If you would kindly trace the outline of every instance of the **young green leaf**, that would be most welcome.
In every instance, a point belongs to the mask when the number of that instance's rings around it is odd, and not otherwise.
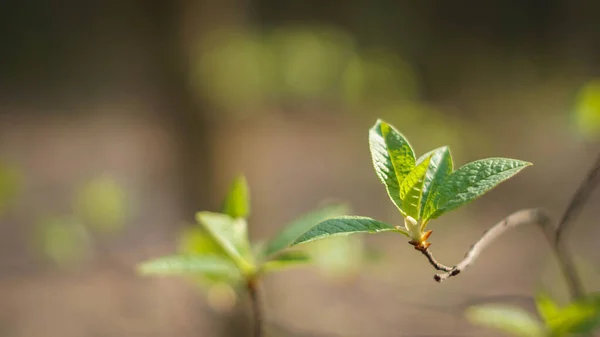
[[[273,255],[290,246],[303,234],[322,221],[329,218],[342,215],[348,212],[348,206],[341,204],[332,204],[310,212],[298,218],[285,227],[273,238],[265,245],[263,256],[268,257]]]
[[[247,218],[250,213],[250,203],[249,188],[245,176],[241,175],[234,180],[226,197],[223,209],[224,209],[223,213],[227,214],[233,218]]]
[[[144,262],[138,265],[137,271],[143,275],[204,275],[208,274],[215,275],[222,275],[228,278],[232,278],[239,277],[240,272],[230,261],[221,257],[215,256],[185,255],[172,255],[158,258]]]
[[[253,260],[253,256],[251,251],[247,233],[247,227],[245,219],[241,218],[233,218],[228,215],[224,214],[208,212],[197,212],[196,219],[208,232],[222,248],[226,251],[230,258],[234,260],[238,266],[244,270],[252,267]]]
[[[489,158],[468,163],[452,173],[439,188],[435,191],[431,201],[427,205],[423,216],[424,220],[437,218],[441,215],[457,208],[471,202],[495,187],[502,182],[510,178],[526,167],[531,165],[531,163],[513,159],[501,158]]]
[[[225,251],[213,237],[205,230],[197,226],[193,227],[185,228],[182,232],[179,239],[179,251],[183,254],[210,255],[216,255],[229,257]]]
[[[296,245],[334,236],[354,234],[357,233],[374,233],[386,231],[400,231],[390,225],[367,217],[353,216],[342,216],[325,220],[317,224],[294,241],[292,245]]]
[[[301,265],[311,262],[310,255],[305,252],[301,251],[287,251],[277,255],[268,261],[263,264],[261,268],[263,272],[269,272],[284,269]]]
[[[555,301],[545,293],[541,292],[536,295],[535,302],[538,313],[546,325],[559,314],[560,308]]]
[[[590,333],[600,326],[600,294],[596,293],[597,294],[591,294],[581,299],[576,301],[561,309],[558,315],[549,320],[547,324],[554,336],[563,336],[573,334],[585,334]]]
[[[403,202],[403,209],[406,214],[407,215],[412,217],[419,220],[421,211],[421,201],[423,194],[423,187],[430,162],[431,157],[428,157],[412,170],[403,181],[400,190],[400,197]]]
[[[516,307],[501,305],[483,305],[471,307],[466,311],[466,318],[474,324],[486,326],[507,332],[516,336],[525,337],[542,337],[546,336],[545,328],[535,317],[525,310]]]
[[[373,165],[377,175],[382,183],[385,185],[389,196],[398,209],[403,213],[402,202],[400,195],[400,186],[407,175],[412,171],[415,166],[415,158],[413,149],[403,135],[390,125],[381,120],[377,120],[376,124],[369,130],[369,142]]]
[[[453,162],[448,146],[444,146],[431,151],[420,157],[417,161],[417,165],[418,165],[430,156],[429,164],[422,189],[421,208],[421,216],[426,207],[427,204],[431,202],[433,193],[437,188],[442,185],[447,178],[453,171]]]

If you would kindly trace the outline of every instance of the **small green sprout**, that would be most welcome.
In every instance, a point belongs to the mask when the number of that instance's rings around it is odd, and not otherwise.
[[[414,150],[404,136],[391,125],[378,119],[369,132],[369,143],[373,166],[378,177],[385,186],[389,197],[404,218],[404,225],[391,225],[367,217],[345,216],[325,220],[297,239],[293,244],[298,244],[337,235],[346,235],[356,233],[371,233],[387,231],[398,232],[410,238],[410,243],[418,250],[425,251],[430,245],[427,240],[433,231],[426,231],[429,221],[471,202],[531,164],[520,160],[504,158],[491,158],[474,161],[454,170],[453,163],[449,148],[445,146],[433,150],[416,159]]]
[[[196,213],[197,227],[187,228],[182,235],[178,254],[153,259],[139,264],[138,271],[144,275],[170,275],[183,276],[210,288],[214,286],[237,288],[240,284],[249,287],[255,287],[260,277],[267,273],[287,268],[304,265],[311,261],[310,254],[304,251],[288,249],[296,239],[316,224],[328,218],[346,213],[347,207],[341,204],[329,204],[302,216],[292,222],[273,238],[263,243],[251,245],[247,231],[247,219],[250,214],[250,201],[248,185],[244,176],[240,176],[235,179],[225,200],[222,213],[203,211]]]

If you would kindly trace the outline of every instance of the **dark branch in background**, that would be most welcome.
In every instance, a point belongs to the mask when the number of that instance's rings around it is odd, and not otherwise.
[[[252,308],[253,322],[253,337],[262,337],[263,320],[263,316],[261,303],[260,298],[258,282],[254,279],[250,279],[247,284],[247,289],[250,299],[250,303]]]
[[[584,293],[583,286],[575,267],[573,260],[564,243],[564,231],[573,220],[580,214],[581,210],[600,181],[600,154],[571,200],[564,214],[556,227],[552,226],[552,221],[545,211],[538,209],[521,210],[512,214],[485,232],[483,236],[469,250],[462,261],[451,269],[437,262],[427,248],[419,249],[435,269],[445,271],[443,274],[436,274],[434,278],[439,282],[458,274],[475,261],[479,254],[497,238],[503,234],[507,229],[528,224],[536,224],[540,225],[555,254],[571,295],[574,299],[582,297]]]
[[[599,154],[594,164],[587,174],[585,179],[581,183],[571,201],[560,221],[557,227],[554,241],[560,242],[563,234],[569,223],[573,222],[576,217],[580,214],[582,208],[586,203],[595,187],[600,181],[600,154]]]

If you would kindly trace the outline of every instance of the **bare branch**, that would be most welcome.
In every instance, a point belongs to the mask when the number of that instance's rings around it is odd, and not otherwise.
[[[579,214],[582,208],[586,203],[595,187],[600,181],[600,153],[595,162],[578,188],[564,214],[558,224],[554,239],[555,243],[561,241],[561,237],[568,226]]]
[[[436,274],[434,278],[437,282],[441,282],[450,277],[457,275],[474,262],[481,253],[487,247],[507,230],[518,226],[530,224],[540,224],[545,231],[551,224],[550,219],[542,209],[527,209],[525,210],[518,211],[510,215],[485,232],[481,238],[469,249],[462,261],[450,270],[442,274]]]
[[[427,248],[420,248],[419,246],[415,246],[415,249],[421,252],[428,260],[433,267],[437,270],[448,272],[452,271],[454,267],[449,267],[442,264],[437,261],[433,256],[431,251]]]

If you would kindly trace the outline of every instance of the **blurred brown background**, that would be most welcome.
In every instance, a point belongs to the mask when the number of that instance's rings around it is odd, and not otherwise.
[[[162,1],[5,1],[0,6],[0,305],[0,336],[247,336],[245,295],[232,310],[215,310],[198,289],[174,278],[141,278],[133,272],[136,262],[176,250],[178,232],[192,221],[197,210],[217,210],[232,177],[245,172],[251,188],[253,208],[249,231],[253,240],[267,238],[292,218],[331,198],[349,201],[355,213],[395,223],[402,221],[372,169],[367,140],[368,127],[382,117],[406,135],[419,155],[441,145],[450,145],[456,165],[493,155],[533,161],[534,165],[474,203],[431,223],[433,251],[443,263],[456,263],[481,232],[514,210],[541,205],[559,216],[600,147],[582,133],[576,109],[579,89],[600,74],[600,2],[594,1],[313,1],[236,0]],[[264,286],[267,315],[275,336],[497,336],[496,332],[472,326],[461,315],[465,305],[479,301],[510,301],[532,309],[531,295],[542,287],[565,300],[564,286],[546,243],[536,228],[518,228],[499,240],[465,273],[440,285],[432,281],[433,269],[402,237],[389,234],[363,236],[365,247],[379,251],[384,257],[338,278],[312,267],[269,276]],[[598,195],[594,196],[569,236],[588,289],[599,290],[600,254],[594,245],[600,236]]]

